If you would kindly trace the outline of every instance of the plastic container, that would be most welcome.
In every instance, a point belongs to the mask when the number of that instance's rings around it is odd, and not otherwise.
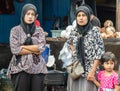
[[[51,30],[52,36],[52,38],[62,37],[60,35],[62,34],[60,33],[64,30]]]

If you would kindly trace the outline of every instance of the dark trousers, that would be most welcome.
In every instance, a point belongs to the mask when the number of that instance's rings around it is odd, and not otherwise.
[[[44,85],[43,81],[44,81],[45,74],[29,74],[25,72],[22,72],[12,75],[12,79],[11,77],[14,87],[15,91],[43,91],[44,89]]]

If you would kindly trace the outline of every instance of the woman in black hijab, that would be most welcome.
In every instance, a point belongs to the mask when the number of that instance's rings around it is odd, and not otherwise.
[[[45,36],[42,28],[39,26],[36,27],[35,23],[34,23],[36,19],[37,15],[37,11],[36,7],[32,4],[27,4],[23,6],[21,14],[21,23],[17,26],[16,26],[11,29],[10,38],[10,45],[11,51],[13,55],[13,56],[8,68],[8,75],[11,76],[11,79],[13,83],[15,91],[43,91],[43,87],[44,85],[43,83],[46,72],[47,74],[47,69],[45,61],[42,57],[41,53],[44,51],[46,43]]]
[[[67,41],[68,45],[69,43],[70,48],[73,52],[73,57],[79,59],[81,63],[84,68],[84,72],[78,79],[74,80],[68,74],[68,78],[67,91],[97,91],[97,87],[93,83],[91,80],[95,75],[98,69],[99,61],[99,60],[104,52],[104,44],[99,31],[96,26],[94,28],[90,21],[90,10],[85,6],[79,6],[77,10],[76,11],[76,24],[77,24],[76,28],[72,31],[68,40]]]

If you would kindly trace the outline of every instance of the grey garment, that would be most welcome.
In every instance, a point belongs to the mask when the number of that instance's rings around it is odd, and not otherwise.
[[[86,78],[85,77],[81,77],[75,80],[72,80],[69,74],[68,76],[67,89],[67,91],[97,91],[98,88],[97,88],[95,84],[93,84],[93,82],[86,80]]]
[[[101,27],[101,23],[99,19],[98,19],[95,15],[91,21],[92,25],[95,26]]]
[[[69,13],[70,11],[69,15],[68,20],[68,25],[72,25],[72,24],[75,19],[76,6],[76,5],[72,2],[70,6],[70,7]]]
[[[22,9],[21,14],[21,21],[25,16],[26,12],[31,9],[33,9],[35,13],[35,16],[37,14],[37,10],[36,6],[33,5],[33,4],[27,3],[29,4],[25,4]]]
[[[24,71],[31,74],[46,73],[47,73],[47,69],[46,64],[43,58],[42,57],[41,53],[38,58],[39,58],[39,62],[36,63],[38,64],[35,64],[33,58],[33,54],[29,54],[23,55],[21,57],[21,61],[17,64],[16,65],[16,60],[17,60],[15,55],[18,55],[21,50],[22,50],[20,46],[23,45],[23,44],[27,37],[21,26],[19,26],[21,25],[17,26],[11,29],[10,38],[10,45],[11,51],[13,55],[13,56],[9,65],[8,70],[8,74],[14,74],[19,72]],[[46,42],[44,32],[43,34],[43,29],[41,27],[37,27],[34,34],[33,34],[31,38],[32,38],[33,45],[38,45],[39,51],[42,53],[44,51]]]

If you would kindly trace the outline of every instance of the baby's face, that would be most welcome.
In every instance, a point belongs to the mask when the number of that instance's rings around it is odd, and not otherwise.
[[[114,67],[115,64],[113,60],[110,59],[109,61],[103,63],[103,65],[102,65],[106,71],[111,72],[113,71]]]

